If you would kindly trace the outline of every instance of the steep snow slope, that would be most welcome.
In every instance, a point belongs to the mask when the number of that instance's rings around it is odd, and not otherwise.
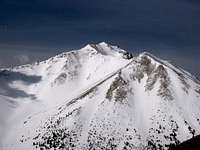
[[[193,76],[181,69],[148,53],[143,53],[136,57],[117,47],[104,43],[88,45],[82,49],[61,54],[42,62],[30,65],[27,65],[1,71],[0,81],[3,85],[0,90],[1,97],[0,98],[4,103],[12,103],[16,105],[15,108],[6,109],[9,114],[6,119],[2,117],[3,124],[10,124],[5,128],[3,125],[1,130],[6,129],[2,140],[2,149],[19,149],[21,150],[42,148],[45,149],[117,149],[168,149],[171,145],[175,145],[196,135],[200,134],[200,83]]]

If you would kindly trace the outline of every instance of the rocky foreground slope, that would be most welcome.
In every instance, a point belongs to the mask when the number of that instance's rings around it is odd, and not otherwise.
[[[175,66],[148,53],[144,52],[138,56],[134,56],[118,47],[110,45],[106,43],[91,44],[79,50],[63,53],[42,62],[12,68],[2,69],[0,72],[0,100],[1,106],[0,119],[1,145],[2,149],[14,150],[41,149],[98,149],[140,150],[153,149],[168,149],[171,147],[200,134],[200,84],[197,79],[187,72]]]

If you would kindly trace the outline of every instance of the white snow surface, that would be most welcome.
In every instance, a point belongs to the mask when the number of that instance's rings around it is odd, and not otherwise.
[[[0,69],[0,150],[64,149],[116,149],[120,150],[125,149],[137,150],[158,148],[163,149],[167,149],[172,145],[178,144],[195,136],[200,134],[200,86],[199,81],[189,73],[177,67],[146,52],[128,59],[124,56],[129,53],[117,47],[104,42],[97,44],[90,44],[81,49],[63,53],[44,61],[12,68]]]

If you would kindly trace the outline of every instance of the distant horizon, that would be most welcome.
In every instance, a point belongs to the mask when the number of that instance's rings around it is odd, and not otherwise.
[[[101,41],[102,42],[92,43],[87,43],[80,47],[76,46],[74,46],[78,48],[69,48],[57,49],[55,48],[56,51],[51,52],[47,54],[45,53],[39,57],[40,58],[35,57],[31,59],[31,54],[30,56],[24,55],[19,55],[19,58],[17,58],[15,63],[13,64],[11,63],[10,65],[9,63],[5,64],[1,64],[1,61],[0,64],[0,68],[7,68],[24,65],[29,64],[30,64],[40,61],[38,62],[44,61],[50,58],[60,54],[62,53],[69,52],[73,50],[78,50],[89,44],[97,44],[103,42]],[[190,73],[199,79],[200,75],[200,72],[197,70],[193,72],[189,68],[185,67],[184,68],[184,64],[181,64],[176,61],[177,60],[172,60],[169,56],[163,55],[162,57],[162,53],[158,55],[153,50],[149,49],[137,49],[133,50],[129,49],[125,49],[119,45],[115,44],[111,44],[110,42],[105,42],[114,46],[118,46],[122,49],[131,53],[135,55],[133,56],[136,56],[144,52],[148,52],[164,60],[168,61],[173,64],[174,64],[179,67],[180,67],[186,71]],[[27,60],[26,62],[26,57],[28,57]],[[54,50],[53,47],[52,50]],[[28,47],[31,48],[33,47]],[[48,48],[43,48],[46,49]],[[43,49],[42,47],[41,49]],[[49,50],[51,50],[50,48]]]

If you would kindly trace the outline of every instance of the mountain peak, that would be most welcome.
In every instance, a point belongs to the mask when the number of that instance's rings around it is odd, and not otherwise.
[[[97,44],[89,44],[82,48],[82,50],[90,50],[95,51],[100,54],[103,55],[107,56],[111,56],[121,58],[129,59],[133,58],[132,54],[122,49],[117,46],[115,46],[105,42],[101,42]]]
[[[110,45],[110,44],[103,41],[103,42],[98,43],[98,45],[106,46]]]
[[[169,149],[170,146],[178,144],[200,133],[200,84],[196,83],[192,78],[183,71],[175,66],[145,51],[139,55],[134,57],[129,53],[117,47],[104,42],[96,44],[89,44],[80,50],[68,52],[52,58],[36,65],[31,65],[6,72],[0,72],[0,104],[1,108],[7,107],[7,103],[13,106],[13,102],[19,104],[12,108],[13,110],[5,112],[0,109],[0,114],[4,114],[3,118],[0,117],[0,122],[4,121],[9,130],[7,130],[0,125],[0,133],[5,130],[6,137],[0,140],[6,147],[1,149],[62,149],[126,149]]]
[[[90,43],[85,46],[82,48],[80,49],[95,49],[95,51],[97,46],[104,48],[102,47],[109,47],[110,44],[109,44],[105,42],[101,42],[99,43]]]

